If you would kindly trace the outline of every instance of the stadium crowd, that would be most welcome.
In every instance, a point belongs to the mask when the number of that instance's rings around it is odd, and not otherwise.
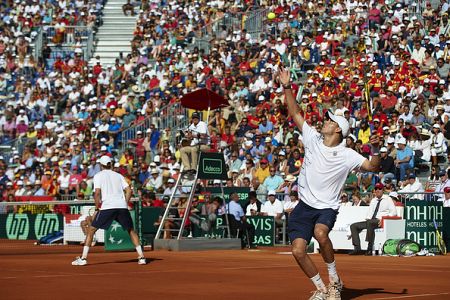
[[[286,210],[292,209],[290,193],[295,191],[304,153],[301,136],[288,116],[283,90],[276,78],[281,66],[291,69],[295,93],[307,122],[320,130],[327,110],[346,117],[351,125],[351,133],[345,143],[367,157],[371,155],[368,143],[371,134],[377,134],[383,139],[382,166],[378,173],[353,173],[349,175],[344,195],[369,193],[379,180],[396,191],[415,192],[432,191],[441,192],[450,185],[446,169],[450,106],[449,72],[450,68],[450,27],[447,2],[419,4],[399,1],[288,1],[262,1],[256,6],[251,1],[143,1],[134,9],[137,21],[130,55],[119,54],[113,66],[102,66],[98,56],[92,66],[85,60],[79,37],[67,38],[71,33],[70,25],[96,26],[101,18],[102,0],[8,1],[1,5],[0,55],[1,139],[4,145],[20,139],[27,142],[0,158],[0,185],[4,201],[13,201],[17,196],[46,195],[61,197],[84,198],[92,195],[92,177],[100,170],[97,159],[104,154],[115,159],[114,168],[129,180],[136,194],[151,192],[166,194],[180,174],[182,142],[171,140],[171,128],[158,128],[157,122],[131,140],[123,136],[121,130],[140,123],[166,105],[177,103],[181,96],[199,88],[207,88],[226,98],[231,107],[214,111],[209,118],[195,114],[191,118],[208,122],[208,149],[225,153],[229,169],[229,178],[225,185],[247,187],[259,194],[281,193]],[[261,33],[255,35],[241,28],[227,28],[220,20],[236,16],[241,20],[264,8]],[[31,45],[41,25],[56,28],[43,49],[41,59],[35,61]],[[421,183],[417,175],[425,168],[431,168],[430,180]],[[206,36],[209,40],[209,51],[195,46],[197,41]],[[74,47],[71,52],[57,52],[65,42]],[[124,153],[119,152],[123,143],[130,145]]]

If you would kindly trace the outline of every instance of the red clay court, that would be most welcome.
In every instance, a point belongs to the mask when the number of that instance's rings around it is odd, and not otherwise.
[[[135,252],[104,252],[101,246],[94,247],[88,258],[89,265],[82,267],[71,266],[71,262],[81,251],[81,246],[31,246],[28,241],[23,243],[2,243],[0,250],[1,265],[0,272],[0,299],[87,299],[91,297],[98,299],[136,299],[136,297],[147,299],[223,299],[270,300],[307,299],[314,287],[298,268],[292,256],[288,254],[289,248],[262,248],[256,251],[239,250],[233,251],[208,251],[186,252],[146,251],[150,263],[144,266],[137,265]],[[337,254],[338,270],[346,284],[341,299],[450,299],[450,256],[400,258],[388,257],[353,257],[343,254]],[[327,272],[319,254],[313,254],[312,259],[319,264],[322,276],[327,280]]]

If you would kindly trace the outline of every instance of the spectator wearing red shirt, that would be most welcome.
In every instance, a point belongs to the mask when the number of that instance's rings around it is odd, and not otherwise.
[[[92,74],[93,73],[97,78],[98,76],[102,71],[102,68],[101,63],[98,59],[96,62],[96,64],[93,68]]]
[[[53,69],[57,71],[62,71],[63,65],[64,65],[64,61],[62,59],[60,55],[58,55],[56,59],[56,60],[53,65]],[[45,72],[44,75],[45,77]]]
[[[231,133],[231,129],[230,126],[225,126],[224,131],[221,136],[221,141],[225,142],[227,145],[231,145],[232,144],[236,141],[236,136]]]
[[[153,192],[143,192],[142,195],[142,206],[145,207],[164,207],[164,202],[156,198],[156,194]]]
[[[154,74],[151,79],[149,83],[149,89],[152,90],[159,87],[159,83],[160,83],[159,79],[156,76],[156,74]]]
[[[380,136],[380,137],[383,136],[383,130],[381,125],[380,124],[380,119],[376,118],[374,118],[373,121],[373,125],[372,134],[376,134]]]
[[[379,119],[380,123],[380,127],[382,127],[389,124],[388,119],[385,113],[382,112],[379,108],[375,108],[372,118],[375,119]]]
[[[410,137],[415,134],[417,137],[418,135],[418,133],[416,127],[412,126],[410,120],[405,120],[405,124],[404,128],[401,131],[402,136],[407,140],[409,140]]]
[[[397,104],[397,100],[398,100],[393,91],[394,91],[394,88],[391,86],[387,88],[386,93],[380,100],[382,109],[385,112],[389,113],[393,110],[395,109],[395,105]]]
[[[136,148],[135,147],[135,152],[136,156],[141,157],[145,157],[145,149],[143,144],[144,140],[144,139],[142,131],[137,131],[136,136],[136,138],[132,140],[128,140],[128,143],[133,144]]]

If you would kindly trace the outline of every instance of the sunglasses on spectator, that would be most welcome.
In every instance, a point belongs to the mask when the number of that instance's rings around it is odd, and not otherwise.
[[[374,190],[383,190],[383,188],[377,187],[375,187]]]

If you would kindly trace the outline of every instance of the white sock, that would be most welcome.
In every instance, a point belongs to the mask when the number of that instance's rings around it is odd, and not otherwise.
[[[320,274],[319,273],[314,276],[315,277],[310,278],[311,280],[318,290],[325,291],[326,291],[326,287],[320,276]]]
[[[83,250],[81,258],[86,259],[89,251],[89,246],[86,246],[86,244],[83,248]]]
[[[139,256],[139,258],[145,257],[144,256],[141,245],[140,245],[135,248]]]
[[[337,273],[336,267],[336,263],[334,260],[332,263],[328,263],[326,264],[328,269],[329,277],[330,282],[339,282],[339,277]]]

